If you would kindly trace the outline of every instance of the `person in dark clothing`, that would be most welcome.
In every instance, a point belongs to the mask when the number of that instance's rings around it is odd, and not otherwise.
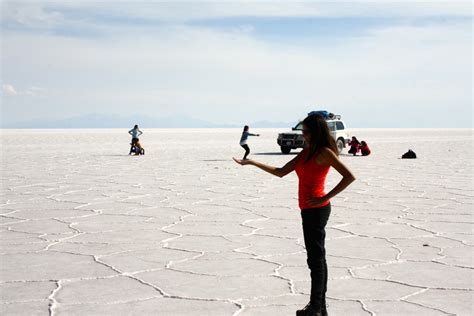
[[[370,155],[371,151],[369,147],[365,141],[361,141],[360,148],[360,149],[362,156],[366,156]]]
[[[307,263],[311,273],[311,291],[310,302],[302,309],[296,312],[296,316],[327,316],[326,299],[327,282],[328,278],[325,245],[325,227],[329,218],[331,209],[330,199],[340,193],[356,179],[348,168],[339,160],[337,146],[331,135],[325,119],[319,115],[309,115],[303,122],[303,135],[306,146],[298,155],[282,167],[274,167],[249,159],[240,160],[233,158],[239,165],[253,165],[275,176],[283,177],[295,170],[298,177],[298,200],[301,213],[304,239],[307,253]],[[332,166],[343,176],[340,182],[329,192],[325,194],[324,187],[327,173]]]
[[[359,151],[360,147],[360,143],[354,135],[351,140],[348,144],[351,146],[348,152],[349,153],[354,155],[355,156]]]
[[[250,149],[247,144],[247,140],[249,136],[260,136],[259,134],[255,134],[249,133],[249,126],[245,125],[244,128],[240,141],[240,143],[241,147],[245,149],[245,154],[243,158],[243,160],[247,159],[247,157],[249,154],[250,153]]]

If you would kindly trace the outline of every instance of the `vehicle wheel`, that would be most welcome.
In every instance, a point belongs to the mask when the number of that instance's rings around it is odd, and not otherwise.
[[[344,148],[344,143],[343,139],[339,138],[336,142],[337,148],[339,153],[341,153]]]
[[[281,150],[281,152],[284,154],[289,154],[291,151],[291,147],[283,147],[282,145]]]

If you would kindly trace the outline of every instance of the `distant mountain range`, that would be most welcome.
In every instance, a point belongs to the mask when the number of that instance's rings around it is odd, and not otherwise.
[[[139,115],[131,116],[126,118],[118,116],[97,114],[89,114],[89,115],[74,117],[66,119],[54,120],[35,120],[25,121],[9,124],[2,123],[2,128],[127,128],[137,124],[141,127],[148,128],[239,128],[246,124],[256,128],[289,128],[295,125],[297,122],[274,122],[268,121],[246,122],[241,125],[221,123],[215,123],[184,116],[177,116],[162,118],[156,118]]]

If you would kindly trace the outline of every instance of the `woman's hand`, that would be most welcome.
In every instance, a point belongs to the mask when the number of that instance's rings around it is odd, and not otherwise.
[[[237,159],[233,157],[232,159],[237,163],[241,165],[248,165],[253,163],[253,161],[249,159],[244,159],[246,160],[241,159]]]
[[[342,175],[343,178],[341,180],[334,188],[325,195],[327,201],[329,200],[341,192],[356,179],[352,173],[342,162],[333,151],[328,148],[323,148],[321,151],[322,161],[323,159],[324,164],[331,166]]]
[[[282,177],[288,174],[294,170],[295,168],[296,162],[299,157],[299,155],[298,155],[285,165],[284,167],[280,168],[264,164],[254,160],[248,159],[243,160],[234,158],[233,159],[235,162],[241,165],[252,165],[258,168],[275,176]]]
[[[328,198],[325,196],[321,197],[313,197],[309,199],[308,198],[308,203],[312,206],[318,206],[328,201]]]

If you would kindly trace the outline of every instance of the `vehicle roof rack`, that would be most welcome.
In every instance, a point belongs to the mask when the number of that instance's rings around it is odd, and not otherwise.
[[[341,119],[341,115],[337,115],[333,113],[329,112],[325,110],[320,110],[318,111],[312,111],[308,113],[308,116],[313,115],[318,115],[322,116],[325,120],[339,120]]]

